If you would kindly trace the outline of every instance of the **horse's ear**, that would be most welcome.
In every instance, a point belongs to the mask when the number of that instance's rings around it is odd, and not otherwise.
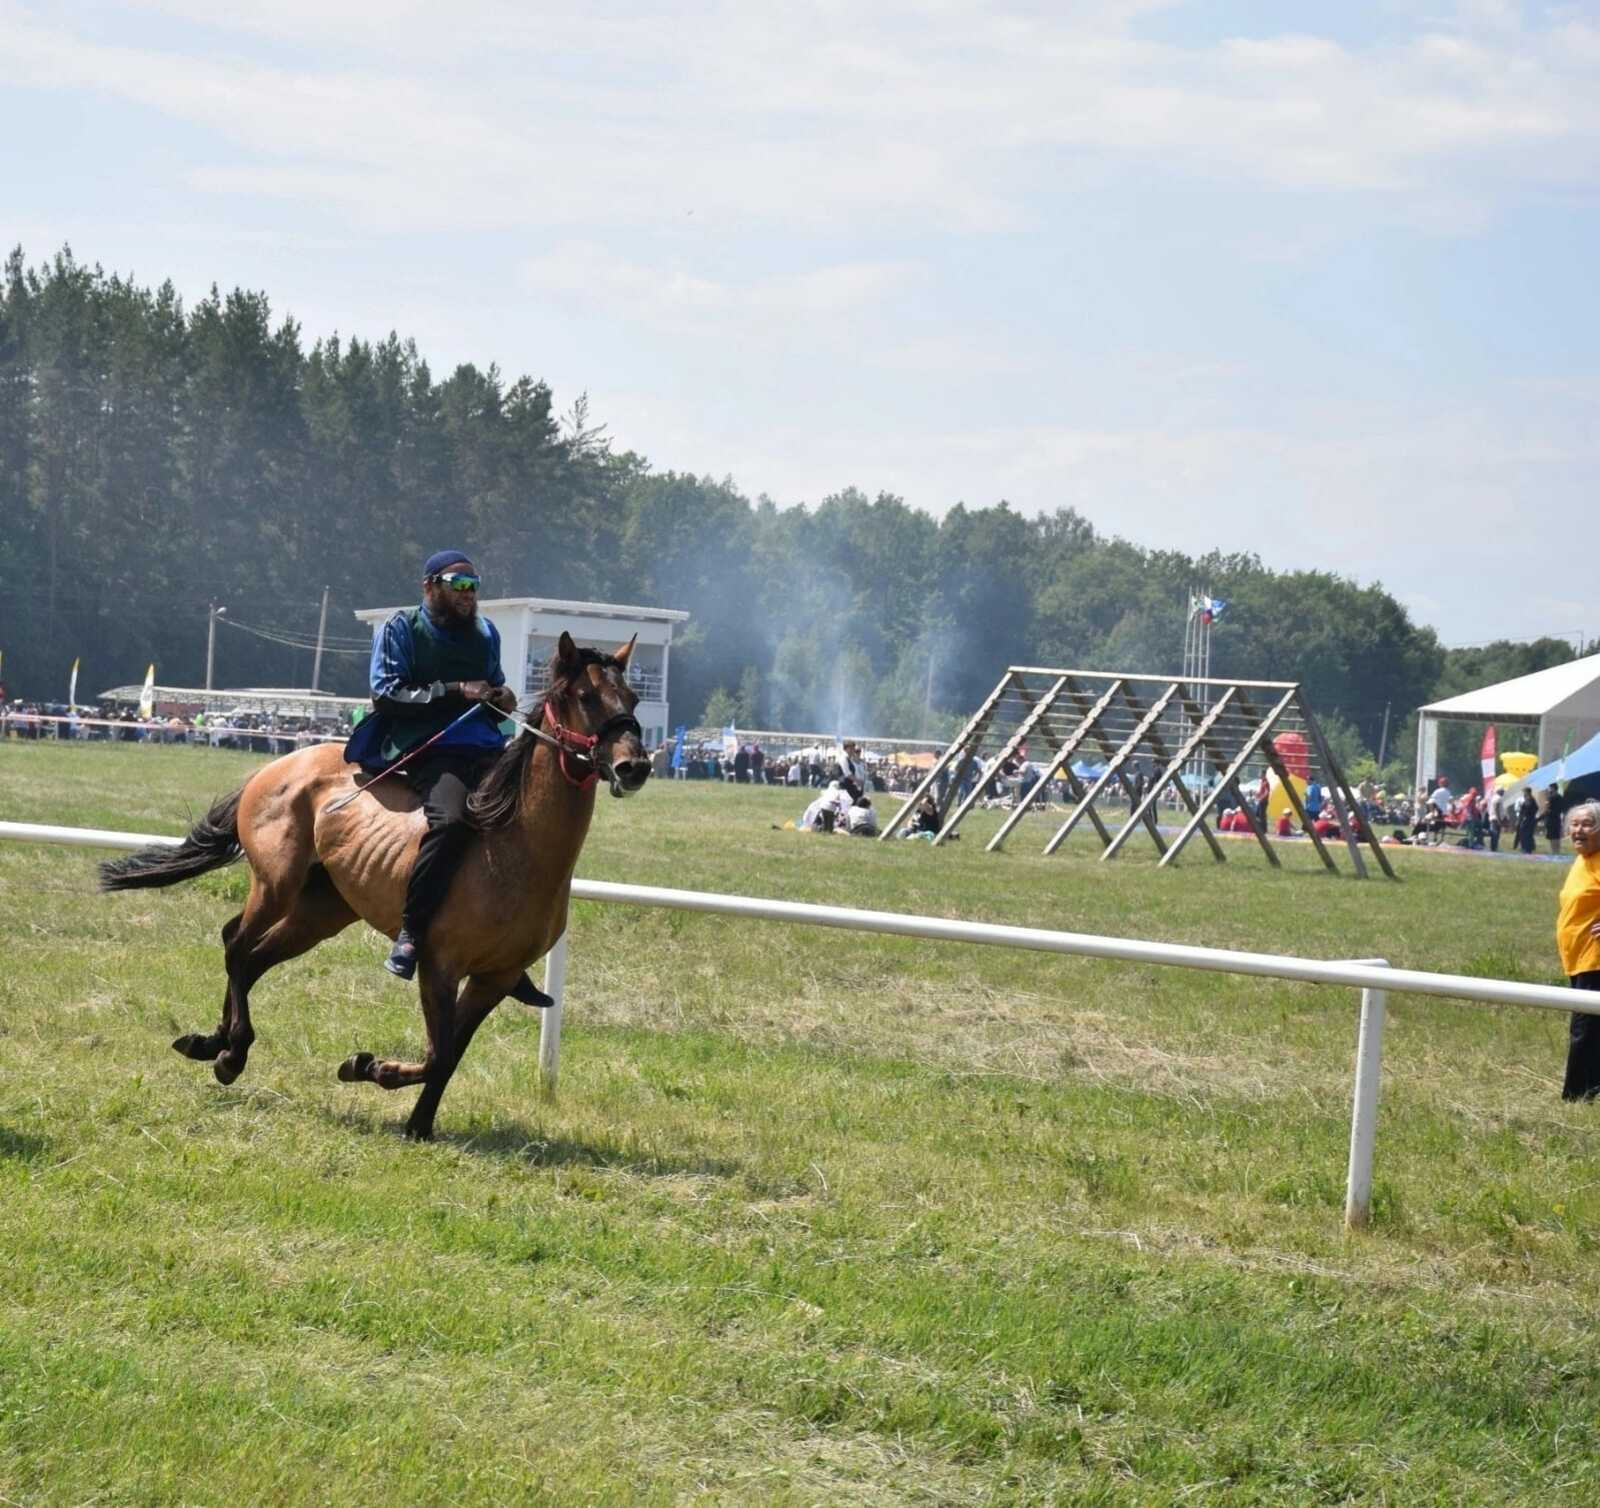
[[[558,640],[556,652],[558,662],[563,671],[570,671],[577,668],[580,658],[578,648],[568,632],[563,631]]]
[[[637,639],[637,633],[615,651],[613,657],[621,668],[626,669]]]

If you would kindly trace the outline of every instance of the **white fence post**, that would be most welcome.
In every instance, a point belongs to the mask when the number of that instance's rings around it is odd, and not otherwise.
[[[1362,1229],[1369,1223],[1382,1056],[1382,1042],[1386,1016],[1386,991],[1375,988],[1361,990],[1361,1011],[1355,1069],[1345,1215],[1347,1229]],[[1387,960],[1373,959],[1360,962],[1387,966]]]
[[[553,1098],[557,1085],[559,1070],[561,1023],[568,954],[568,933],[564,931],[546,956],[544,991],[553,998],[553,1003],[542,1011],[539,1050],[539,1069],[542,1095],[546,1098]]]

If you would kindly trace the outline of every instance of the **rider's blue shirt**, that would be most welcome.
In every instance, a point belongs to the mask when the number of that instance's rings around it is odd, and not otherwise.
[[[498,720],[489,707],[453,727],[449,725],[472,705],[457,692],[444,690],[446,683],[481,679],[496,687],[506,684],[500,656],[500,637],[493,623],[480,615],[464,625],[453,627],[438,623],[424,606],[395,613],[375,635],[368,676],[376,710],[357,727],[345,750],[345,760],[368,767],[386,766],[412,747],[448,728],[434,749],[497,751],[506,741]]]

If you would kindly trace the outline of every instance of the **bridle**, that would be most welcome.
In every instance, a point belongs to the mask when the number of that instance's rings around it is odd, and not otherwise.
[[[605,776],[614,795],[620,796],[622,791],[613,766],[594,752],[598,745],[610,739],[618,732],[629,732],[642,741],[642,727],[631,713],[617,713],[607,718],[593,734],[580,733],[563,725],[556,715],[552,699],[547,695],[543,704],[542,727],[537,730],[524,723],[526,730],[558,750],[558,764],[564,779],[581,792],[591,791],[601,776]],[[569,763],[572,759],[590,765],[587,774],[575,775]]]
[[[595,752],[598,746],[622,732],[629,732],[642,742],[643,730],[636,718],[629,712],[615,713],[605,719],[593,733],[583,733],[564,725],[557,714],[555,697],[548,691],[542,704],[539,727],[512,714],[507,717],[534,739],[556,750],[561,774],[568,783],[582,793],[590,792],[604,775],[614,797],[624,794],[613,765]],[[605,668],[621,668],[597,658],[584,663],[599,663]],[[573,763],[588,765],[587,773],[574,773]]]

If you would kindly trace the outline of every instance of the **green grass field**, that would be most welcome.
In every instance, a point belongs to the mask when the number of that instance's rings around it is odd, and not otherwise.
[[[415,994],[383,973],[378,936],[357,927],[258,985],[250,1071],[231,1089],[167,1049],[172,1035],[214,1024],[223,986],[217,932],[245,893],[239,868],[164,892],[97,895],[92,851],[0,844],[0,1502],[39,1503],[1591,1503],[1600,1491],[1600,1362],[1589,1318],[1600,1302],[1600,1111],[1558,1101],[1566,1020],[1548,1013],[1392,998],[1371,1231],[1341,1232],[1355,992],[586,904],[575,905],[560,1097],[537,1097],[537,1015],[508,1004],[486,1024],[444,1101],[435,1145],[400,1139],[411,1097],[335,1081],[344,1055],[420,1045]],[[1302,846],[1278,875],[1242,844],[1218,867],[1197,844],[1174,870],[1157,871],[1148,844],[1105,866],[1082,844],[1043,860],[1044,818],[1030,818],[1003,856],[981,852],[994,820],[975,816],[944,850],[773,831],[801,802],[782,791],[653,784],[631,802],[600,801],[583,876],[836,903],[1558,982],[1551,931],[1561,866],[1401,852],[1401,884],[1324,876]],[[219,750],[0,745],[0,818],[175,832],[257,763]]]

